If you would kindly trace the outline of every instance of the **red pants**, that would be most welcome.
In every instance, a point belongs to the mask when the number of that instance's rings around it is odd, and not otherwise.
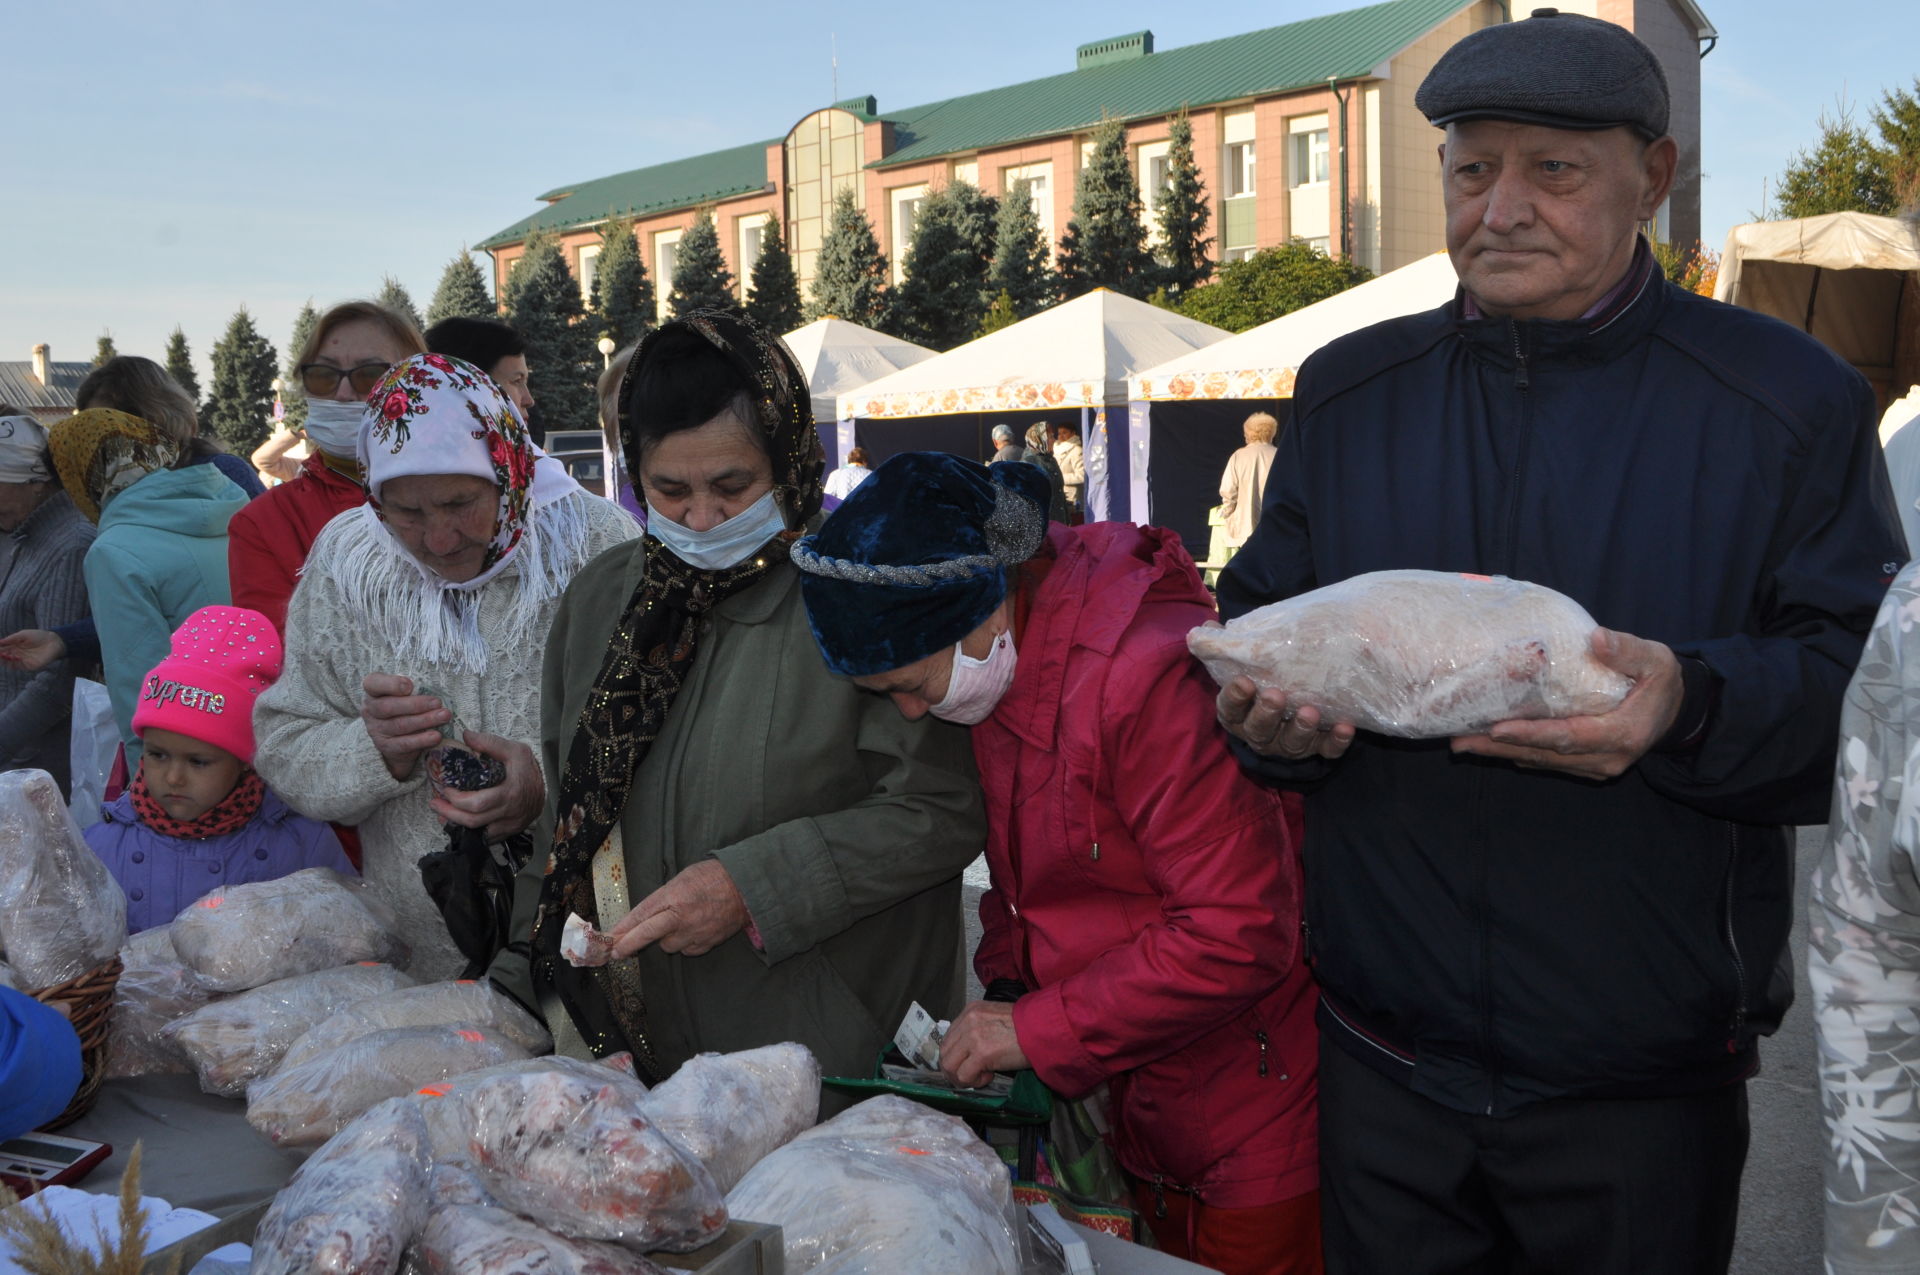
[[[1161,1203],[1149,1183],[1134,1188],[1134,1205],[1165,1253],[1231,1275],[1322,1275],[1320,1199],[1318,1190],[1271,1205],[1236,1209],[1211,1207],[1184,1193],[1164,1192],[1166,1217],[1156,1216]]]

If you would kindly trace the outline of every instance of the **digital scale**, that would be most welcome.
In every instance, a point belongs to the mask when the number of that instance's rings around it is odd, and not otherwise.
[[[70,1185],[79,1181],[113,1153],[111,1145],[42,1133],[34,1133],[0,1142],[0,1182],[22,1197],[54,1185]]]

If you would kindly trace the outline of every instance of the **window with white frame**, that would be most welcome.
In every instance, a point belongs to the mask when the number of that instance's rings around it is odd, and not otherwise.
[[[1135,151],[1135,171],[1141,198],[1143,213],[1151,237],[1157,234],[1156,219],[1159,207],[1164,198],[1170,175],[1170,143],[1166,140],[1141,144]]]
[[[1222,120],[1220,249],[1222,261],[1242,260],[1253,255],[1257,247],[1257,224],[1255,118],[1251,107],[1223,113]]]
[[[1001,190],[1009,194],[1015,190],[1018,182],[1027,182],[1029,197],[1039,223],[1047,253],[1052,254],[1055,237],[1053,196],[1052,191],[1053,166],[1051,161],[1027,165],[1007,167],[1001,170]]]
[[[655,288],[657,317],[663,322],[668,314],[668,299],[673,287],[674,268],[677,256],[677,246],[683,234],[681,229],[658,232],[653,236],[654,258],[653,280]]]
[[[889,192],[891,215],[890,224],[892,231],[891,271],[893,283],[899,284],[904,276],[905,261],[912,239],[914,218],[929,192],[928,184],[922,183],[917,185],[897,188]]]
[[[1306,239],[1303,241],[1307,246],[1323,254],[1330,254],[1330,237],[1323,236]]]
[[[598,255],[602,252],[601,244],[584,245],[578,249],[576,274],[580,289],[583,305],[590,305]]]
[[[1330,179],[1330,132],[1325,114],[1289,120],[1288,187],[1327,183]]]
[[[770,217],[769,213],[748,214],[736,219],[737,234],[736,239],[738,255],[737,286],[743,300],[749,285],[751,274],[760,257],[765,240]]]

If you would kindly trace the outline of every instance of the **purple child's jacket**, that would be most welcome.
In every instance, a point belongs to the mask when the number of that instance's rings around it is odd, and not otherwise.
[[[236,832],[201,841],[164,836],[139,821],[129,792],[102,807],[103,821],[85,830],[86,840],[126,891],[129,934],[168,923],[181,911],[218,886],[273,880],[308,867],[326,867],[350,876],[357,875],[327,824],[294,813],[281,799],[268,790],[254,819]]]

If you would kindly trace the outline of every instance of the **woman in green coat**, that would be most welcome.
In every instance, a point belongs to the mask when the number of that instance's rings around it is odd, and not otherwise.
[[[590,562],[565,593],[548,640],[542,695],[543,754],[551,791],[545,845],[518,880],[513,943],[489,972],[496,983],[543,1012],[563,1051],[599,1055],[630,1048],[648,1079],[664,1078],[690,1055],[795,1040],[812,1048],[827,1074],[866,1074],[914,1000],[940,1018],[954,1007],[960,947],[960,873],[984,844],[982,802],[965,732],[939,721],[904,722],[888,702],[827,673],[810,633],[787,550],[819,512],[822,465],[804,376],[780,340],[744,319],[703,313],[652,332],[634,355],[618,399],[623,448],[648,507],[649,533]],[[578,968],[559,952],[563,929],[575,914],[612,937],[612,961]]]

